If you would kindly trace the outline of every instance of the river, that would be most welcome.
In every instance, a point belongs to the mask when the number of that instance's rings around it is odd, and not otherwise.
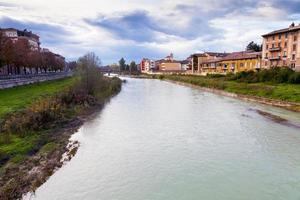
[[[198,89],[157,80],[135,79],[128,79],[120,94],[112,99],[96,118],[86,123],[71,139],[80,141],[80,147],[74,158],[60,169],[45,182],[30,199],[41,200],[202,200],[300,200],[300,130],[295,127],[277,123],[257,113],[255,108],[278,115],[288,119],[294,123],[300,123],[300,114],[295,113],[267,106],[242,101],[205,92]]]

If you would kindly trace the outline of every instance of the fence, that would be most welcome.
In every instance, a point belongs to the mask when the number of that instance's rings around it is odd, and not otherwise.
[[[62,72],[56,73],[52,72],[50,73],[36,74],[16,75],[1,75],[0,78],[0,89],[10,88],[12,87],[29,84],[46,81],[51,80],[59,79],[72,76],[73,75],[72,72]]]

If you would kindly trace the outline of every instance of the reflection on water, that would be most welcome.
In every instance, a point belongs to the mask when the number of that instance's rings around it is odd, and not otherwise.
[[[148,80],[128,79],[121,93],[110,102],[96,119],[85,124],[72,138],[79,140],[81,145],[77,154],[70,162],[59,170],[43,185],[37,190],[36,195],[33,199],[50,200],[84,200],[192,200],[200,199],[213,200],[238,200],[245,199],[254,200],[300,199],[300,133],[299,129],[276,123],[257,113],[254,109],[258,109],[281,116],[295,122],[300,121],[300,115],[279,109],[245,102],[220,96],[195,89],[156,80]]]

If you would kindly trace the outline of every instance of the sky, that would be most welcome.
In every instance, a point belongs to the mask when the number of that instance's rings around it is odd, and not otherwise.
[[[0,0],[0,28],[6,28],[10,27],[30,30],[37,34],[41,37],[42,47],[47,48],[66,57],[70,61],[74,60],[88,52],[95,52],[101,59],[104,65],[115,63],[123,56],[128,62],[132,60],[139,62],[142,58],[161,59],[172,52],[176,59],[184,59],[193,53],[206,51],[225,52],[231,52],[244,50],[247,44],[252,41],[259,43],[263,42],[260,35],[279,29],[288,27],[292,22],[300,23],[300,0],[187,0],[183,1],[175,0],[71,0]]]

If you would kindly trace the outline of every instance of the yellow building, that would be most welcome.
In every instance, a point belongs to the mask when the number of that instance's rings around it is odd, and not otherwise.
[[[231,53],[224,57],[214,58],[216,59],[210,59],[200,63],[199,65],[201,74],[216,73],[235,73],[245,71],[258,71],[261,67],[261,52],[245,51],[241,51],[243,52],[237,52]]]

